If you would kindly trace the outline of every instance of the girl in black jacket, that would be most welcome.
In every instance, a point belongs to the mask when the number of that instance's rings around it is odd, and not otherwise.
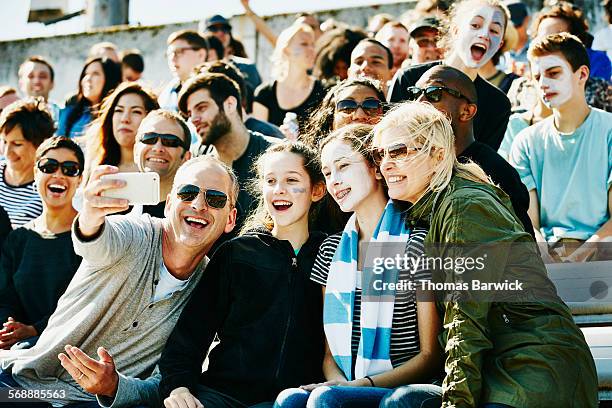
[[[207,407],[219,406],[244,407],[273,401],[281,390],[322,380],[321,368],[324,349],[322,326],[322,296],[320,288],[308,279],[324,234],[309,233],[309,221],[313,213],[313,205],[325,195],[325,187],[315,151],[300,142],[287,142],[270,146],[257,161],[258,176],[256,180],[260,197],[258,208],[246,223],[242,235],[223,244],[210,262],[168,341],[160,361],[162,377],[160,389],[166,407],[179,406],[174,404],[202,404]],[[216,334],[221,342],[210,352],[208,369],[203,374],[201,367]]]

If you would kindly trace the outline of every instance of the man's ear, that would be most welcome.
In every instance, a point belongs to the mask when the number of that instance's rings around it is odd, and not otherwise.
[[[467,103],[465,104],[464,104],[462,109],[459,115],[459,120],[463,122],[468,122],[474,118],[477,112],[477,104]]]
[[[170,216],[171,199],[172,189],[171,192],[169,192],[166,198],[164,210],[164,214],[165,218],[169,218]]]
[[[233,96],[229,96],[223,103],[223,105],[224,111],[229,113],[232,112],[236,112],[238,108],[238,103],[237,99]]]
[[[326,192],[326,187],[324,183],[322,182],[318,182],[313,186],[311,194],[311,198],[313,202],[317,202],[321,200],[325,195],[327,191]]]
[[[200,63],[203,63],[207,61],[208,53],[206,49],[204,48],[202,48],[198,50],[199,57],[200,59]]]
[[[582,66],[578,68],[579,74],[579,79],[581,84],[585,84],[589,77],[590,73],[590,72],[589,68],[585,65]]]
[[[229,212],[227,222],[224,229],[224,232],[227,233],[231,232],[234,228],[236,224],[237,212],[237,211],[236,207],[232,207]]]
[[[182,158],[181,164],[187,161],[191,158],[191,153],[188,149],[183,155],[183,160]]]

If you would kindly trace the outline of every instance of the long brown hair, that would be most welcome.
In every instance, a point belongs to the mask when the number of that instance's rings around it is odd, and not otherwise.
[[[121,161],[121,149],[114,135],[112,119],[117,103],[123,95],[130,94],[134,94],[138,95],[142,98],[146,113],[159,108],[156,97],[150,90],[135,82],[124,82],[115,89],[103,102],[99,117],[91,128],[94,133],[88,138],[87,153],[87,161],[89,167],[104,164],[118,166]]]

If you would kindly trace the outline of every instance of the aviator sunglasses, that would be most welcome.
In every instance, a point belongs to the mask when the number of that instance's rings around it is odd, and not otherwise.
[[[380,165],[385,157],[389,157],[393,161],[405,161],[409,159],[422,149],[421,147],[410,147],[403,143],[396,143],[385,147],[374,148],[372,151],[372,157],[376,165]]]
[[[444,86],[430,86],[426,88],[420,88],[415,86],[411,86],[407,88],[408,96],[407,94],[407,99],[413,101],[417,100],[421,94],[424,94],[427,101],[431,103],[435,103],[439,102],[442,98],[442,92],[446,92],[451,95],[457,98],[461,98],[465,99],[469,103],[473,103],[470,99],[458,91]]]
[[[162,146],[175,148],[180,147],[184,148],[184,144],[182,140],[177,136],[169,134],[162,134],[153,132],[149,132],[142,135],[139,141],[143,143],[148,145],[152,145],[156,144],[158,139],[161,139]]]
[[[336,106],[336,110],[342,112],[346,114],[352,114],[358,110],[361,107],[368,116],[372,116],[380,114],[382,110],[382,103],[377,99],[367,99],[360,103],[350,99],[346,99],[337,102]]]
[[[56,172],[61,167],[62,174],[69,177],[78,177],[81,173],[81,169],[78,162],[73,161],[69,161],[59,162],[58,160],[51,158],[41,158],[37,163],[37,168],[42,172],[46,174],[52,174]]]
[[[224,193],[220,191],[210,189],[206,190],[194,185],[187,184],[180,187],[177,191],[177,195],[180,200],[184,202],[190,202],[194,201],[201,192],[203,193],[207,204],[210,208],[220,209],[224,208],[228,200],[228,196]]]

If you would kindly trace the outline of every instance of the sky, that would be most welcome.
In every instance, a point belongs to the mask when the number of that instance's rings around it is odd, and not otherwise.
[[[130,24],[153,25],[197,20],[213,14],[221,14],[225,17],[244,13],[240,0],[130,0]],[[73,19],[48,26],[38,23],[27,23],[27,19],[30,5],[30,0],[1,0],[0,5],[0,13],[3,17],[3,28],[0,32],[0,41],[23,38],[29,38],[81,32],[86,30],[86,20],[84,16],[80,16]],[[272,0],[250,0],[251,8],[261,16],[284,13],[292,13],[302,11],[314,11],[365,5],[389,3],[397,3],[398,0],[328,0],[289,1]],[[68,0],[68,13],[80,10],[84,7],[85,0]]]

